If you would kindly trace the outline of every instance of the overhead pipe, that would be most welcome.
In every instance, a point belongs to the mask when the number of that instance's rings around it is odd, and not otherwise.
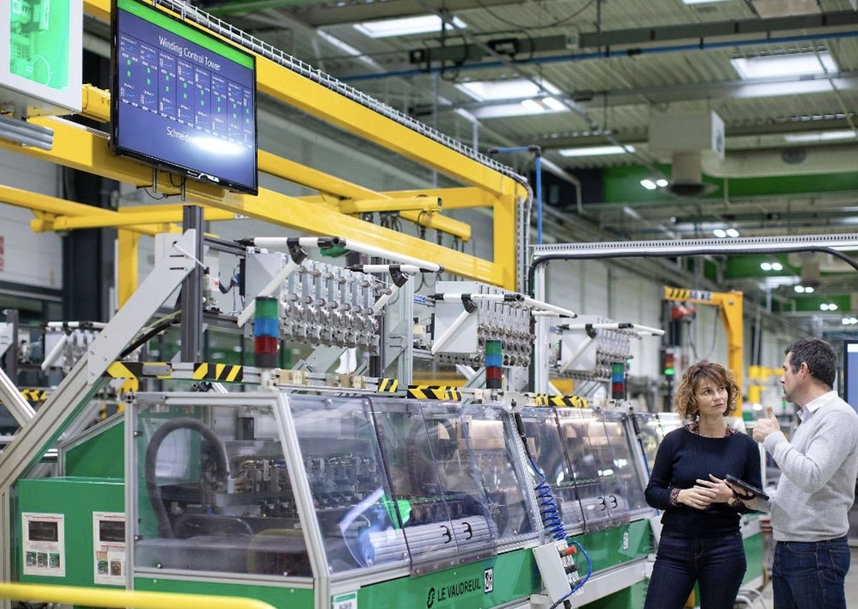
[[[515,61],[515,65],[534,65],[582,61],[615,57],[647,55],[688,51],[714,50],[714,49],[813,41],[820,40],[845,39],[858,37],[858,31],[819,34],[773,38],[763,38],[706,43],[705,39],[693,44],[627,49],[619,51],[613,51],[607,46],[604,51],[543,57],[534,57],[520,61]],[[449,66],[431,66],[426,68],[417,68],[370,74],[364,74],[338,77],[341,82],[353,82],[398,77],[405,78],[450,70]],[[464,71],[507,67],[507,62],[499,61],[477,63],[466,63],[455,67],[455,71]]]

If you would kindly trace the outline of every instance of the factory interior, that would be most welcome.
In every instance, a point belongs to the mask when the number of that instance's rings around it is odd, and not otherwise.
[[[684,373],[702,361],[729,369],[740,393],[727,427],[748,436],[770,407],[787,437],[800,422],[781,385],[785,348],[801,336],[824,339],[837,353],[836,392],[858,410],[858,5],[853,0],[0,0],[0,606],[13,608],[112,607],[271,609],[643,609],[663,526],[645,491],[663,438],[687,424],[672,403]],[[740,530],[747,566],[733,607],[771,608],[773,541],[769,512],[740,513]],[[759,444],[761,489],[774,489],[782,472]],[[858,546],[858,507],[848,539]],[[854,575],[846,597],[858,604]],[[701,606],[697,588],[684,606]]]

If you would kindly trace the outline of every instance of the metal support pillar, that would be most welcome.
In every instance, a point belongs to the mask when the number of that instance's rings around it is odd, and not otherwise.
[[[544,316],[536,316],[534,320],[535,326],[535,337],[532,362],[533,376],[533,385],[532,390],[539,393],[547,393],[549,389],[549,369],[548,355],[550,320]],[[541,265],[534,270],[533,290],[535,300],[546,302],[546,281],[547,265]]]
[[[182,283],[181,300],[182,319],[181,328],[181,361],[186,362],[202,362],[203,307],[202,286],[204,268],[198,264]],[[197,261],[203,261],[204,226],[203,207],[189,205],[184,207],[183,224],[183,231],[194,230],[197,237],[192,252]]]
[[[134,295],[99,334],[89,348],[86,356],[78,362],[27,424],[22,427],[0,455],[0,549],[0,581],[10,581],[12,555],[10,533],[8,526],[10,514],[9,495],[11,486],[34,465],[108,380],[103,374],[138,332],[197,264],[188,253],[193,250],[196,236],[193,230],[179,237],[168,258],[155,267]]]
[[[3,363],[3,367],[13,383],[18,383],[18,363],[19,355],[18,351],[19,339],[19,312],[15,309],[8,309],[4,311],[5,313],[6,321],[11,329],[11,336],[8,349],[5,354],[5,360]]]

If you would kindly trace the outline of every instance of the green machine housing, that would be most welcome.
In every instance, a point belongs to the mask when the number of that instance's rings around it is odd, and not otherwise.
[[[23,514],[65,515],[65,564],[80,565],[66,573],[25,574],[26,548],[18,546],[20,580],[79,585],[123,585],[140,590],[243,596],[263,600],[279,608],[425,607],[429,609],[468,609],[529,606],[544,584],[532,550],[546,541],[534,479],[510,412],[501,404],[468,404],[371,396],[331,397],[268,392],[231,394],[201,393],[138,394],[126,410],[125,420],[98,427],[60,453],[65,472],[99,477],[19,481],[16,521],[24,527]],[[586,549],[593,575],[572,598],[573,605],[595,608],[639,608],[645,594],[648,557],[653,551],[652,511],[643,499],[647,462],[664,433],[680,422],[671,416],[637,415],[638,434],[627,409],[537,408],[521,410],[529,451],[547,479],[568,533]],[[105,575],[99,576],[92,515],[126,512],[128,524],[122,577],[110,581],[112,564],[108,556]],[[749,582],[762,574],[762,535],[748,525]],[[123,433],[125,448],[125,483],[111,478],[122,465],[117,445]],[[582,576],[589,568],[581,553],[574,558]]]

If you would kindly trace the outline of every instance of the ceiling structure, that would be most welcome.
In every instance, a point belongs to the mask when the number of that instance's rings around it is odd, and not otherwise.
[[[192,0],[195,5],[434,128],[482,151],[495,147],[540,145],[550,173],[583,185],[583,201],[574,201],[574,190],[557,187],[548,221],[567,218],[626,239],[709,238],[714,230],[736,229],[743,236],[853,232],[858,221],[858,6],[855,0],[390,0]],[[704,150],[700,162],[709,193],[687,198],[642,186],[643,179],[672,181],[671,151],[652,146],[650,125],[655,117],[707,116],[713,112],[723,121],[724,158]],[[747,289],[769,287],[785,297],[795,297],[792,287],[802,279],[803,262],[783,260],[784,270],[724,277]],[[372,37],[369,29],[391,18],[431,16],[440,27],[430,32]],[[851,275],[825,269],[815,284],[820,293],[849,294]],[[479,83],[508,84],[498,99],[478,98],[467,89],[488,86]],[[559,153],[567,148],[621,146],[621,154]],[[502,158],[524,174],[533,167],[532,155],[522,154]],[[781,70],[772,60],[786,57],[803,61]],[[760,282],[759,275],[781,277]]]

